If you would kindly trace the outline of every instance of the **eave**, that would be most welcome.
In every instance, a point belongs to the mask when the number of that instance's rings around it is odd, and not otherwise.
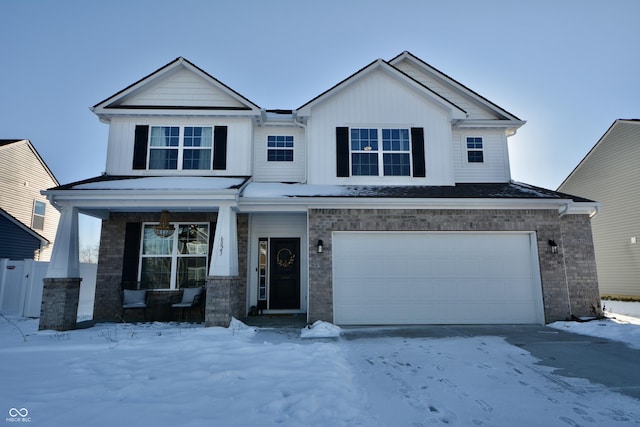
[[[439,210],[443,209],[464,210],[553,210],[562,215],[571,214],[586,214],[593,217],[598,211],[599,203],[577,203],[570,199],[544,199],[540,200],[520,199],[470,199],[466,198],[456,199],[442,199],[372,198],[319,197],[315,198],[305,197],[274,197],[270,198],[242,198],[239,202],[239,212],[304,212],[310,209],[416,209]]]

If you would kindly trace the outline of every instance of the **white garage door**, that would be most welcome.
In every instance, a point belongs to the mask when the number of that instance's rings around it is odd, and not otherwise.
[[[344,325],[404,324],[488,324],[511,323],[544,323],[542,297],[534,235],[530,233],[396,232],[334,232],[333,240],[334,323]]]

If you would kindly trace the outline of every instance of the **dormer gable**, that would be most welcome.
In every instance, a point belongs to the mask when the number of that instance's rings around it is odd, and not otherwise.
[[[300,107],[296,111],[296,115],[301,118],[310,116],[313,108],[340,93],[370,75],[376,72],[382,72],[405,85],[435,104],[449,112],[452,121],[458,121],[466,118],[467,114],[462,108],[428,88],[382,59],[378,59],[316,97]]]
[[[260,107],[182,57],[178,58],[110,97],[95,105],[92,109],[103,121],[109,121],[112,116],[121,115],[142,115],[173,114],[198,116],[203,115],[209,115],[215,111],[217,115],[224,115],[243,116],[260,114]]]
[[[508,129],[510,133],[515,133],[516,129],[522,126],[525,122],[457,81],[409,52],[405,51],[389,61],[392,66],[406,74],[434,92],[465,110],[468,114],[466,120],[458,124],[458,127],[503,127]]]

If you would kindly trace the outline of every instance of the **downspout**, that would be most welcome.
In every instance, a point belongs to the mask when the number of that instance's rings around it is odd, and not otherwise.
[[[572,311],[572,307],[568,279],[566,259],[564,244],[564,238],[562,229],[562,225],[560,225],[560,241],[563,261],[563,265],[565,281],[567,297],[569,315],[569,319],[573,319],[574,316]]]
[[[304,137],[303,135],[305,146],[305,154],[304,175],[304,179],[303,184],[307,184],[308,180],[309,152],[309,147],[307,143],[307,125],[298,120],[297,113],[293,112],[293,120],[294,124],[300,127],[304,130]]]
[[[568,307],[569,319],[573,318],[572,306],[571,301],[569,285],[568,280],[567,268],[564,244],[564,240],[563,229],[562,224],[560,224],[560,238],[561,252],[563,264],[563,268],[565,280],[566,293],[567,295]],[[559,216],[560,220],[566,215],[569,209],[571,202],[567,202],[563,207],[559,209]]]

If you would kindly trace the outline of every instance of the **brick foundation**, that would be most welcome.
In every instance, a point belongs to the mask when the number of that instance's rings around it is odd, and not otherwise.
[[[77,320],[77,316],[81,278],[43,278],[43,293],[39,326],[39,330],[49,329],[63,331],[75,329]]]
[[[232,317],[239,318],[246,316],[245,310],[246,306],[246,280],[240,276],[233,277],[209,276],[207,280],[206,305],[205,312],[205,326],[217,326],[228,327]]]

